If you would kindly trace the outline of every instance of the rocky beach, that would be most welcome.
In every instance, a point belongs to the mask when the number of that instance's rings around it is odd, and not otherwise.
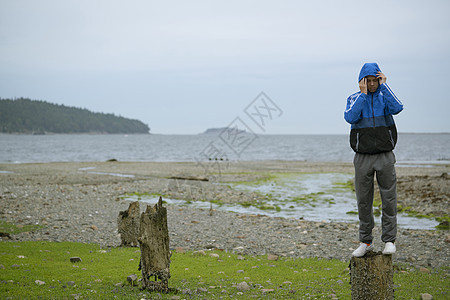
[[[224,203],[255,202],[261,194],[234,190],[224,183],[262,180],[272,173],[353,173],[353,164],[347,163],[285,161],[189,163],[129,162],[104,162],[21,164],[0,164],[0,220],[22,227],[26,225],[39,225],[34,230],[10,235],[2,234],[3,242],[32,240],[43,241],[68,241],[99,244],[102,248],[120,246],[120,237],[117,231],[117,219],[119,212],[127,209],[130,203],[122,196],[130,194],[149,194],[185,200],[207,200]],[[272,254],[291,257],[314,257],[350,261],[351,252],[359,245],[357,215],[353,223],[305,221],[302,216],[287,218],[204,209],[187,206],[167,205],[170,247],[188,250],[219,249],[253,255]],[[450,191],[449,178],[450,166],[444,164],[429,166],[397,166],[399,204],[419,214],[441,217],[448,216]],[[449,252],[450,234],[448,230],[415,230],[398,227],[397,252],[393,257],[395,263],[402,263],[429,269],[449,266]],[[380,226],[376,225],[374,232],[375,251],[382,250]],[[141,203],[141,210],[145,210],[145,205]]]

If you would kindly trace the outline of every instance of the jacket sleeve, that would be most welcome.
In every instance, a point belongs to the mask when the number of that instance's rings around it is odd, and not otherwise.
[[[389,113],[393,115],[400,113],[403,109],[403,105],[401,101],[400,101],[385,82],[381,86],[381,90],[383,94],[386,101],[386,106],[387,108]]]
[[[344,118],[348,123],[353,124],[358,122],[362,117],[363,102],[366,100],[367,96],[366,94],[358,92],[348,97],[346,109],[344,113]]]

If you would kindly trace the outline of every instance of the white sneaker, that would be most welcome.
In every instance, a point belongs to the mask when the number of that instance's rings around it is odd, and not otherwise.
[[[385,247],[383,251],[381,252],[386,255],[394,254],[396,252],[396,248],[395,244],[391,242],[387,242],[385,245]]]
[[[356,257],[360,257],[364,256],[367,252],[373,250],[373,243],[369,245],[368,245],[365,243],[360,243],[360,245],[352,254],[352,256]]]

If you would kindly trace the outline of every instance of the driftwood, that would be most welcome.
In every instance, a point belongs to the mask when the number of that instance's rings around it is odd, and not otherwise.
[[[138,201],[130,203],[130,204],[128,209],[124,211],[120,211],[117,222],[118,222],[118,231],[121,237],[121,246],[126,246],[137,247],[138,245],[139,226],[140,218],[140,206]]]
[[[371,251],[361,258],[352,257],[350,263],[350,273],[351,295],[353,300],[358,299],[394,299],[393,276],[392,255],[384,255],[380,252],[376,253]]]
[[[162,206],[162,198],[160,197],[158,202],[154,207],[148,206],[145,212],[141,214],[140,223],[140,228],[138,240],[140,245],[141,253],[140,269],[142,272],[142,288],[154,291],[166,292],[169,290],[168,285],[168,280],[170,277],[170,260],[169,239],[167,221],[167,209]],[[150,279],[154,276],[154,280]]]
[[[182,180],[199,181],[209,181],[209,179],[205,177],[189,176],[172,176],[167,179]]]

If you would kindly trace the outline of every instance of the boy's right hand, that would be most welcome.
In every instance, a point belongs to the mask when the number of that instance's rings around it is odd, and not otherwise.
[[[367,94],[367,79],[364,77],[359,83],[359,87],[361,92],[365,94]]]

